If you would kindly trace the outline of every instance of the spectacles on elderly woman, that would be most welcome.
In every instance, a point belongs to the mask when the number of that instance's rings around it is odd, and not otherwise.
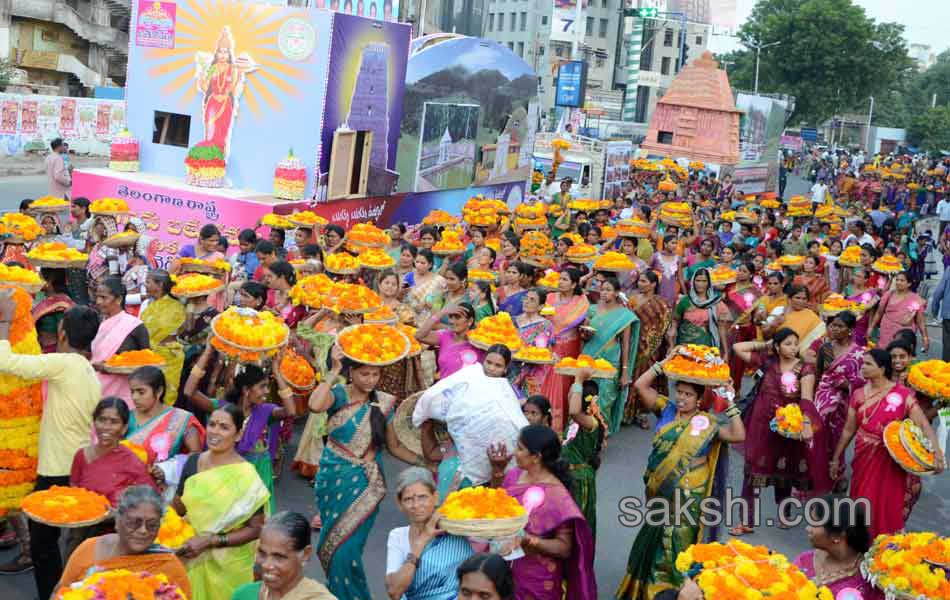
[[[148,532],[157,532],[161,525],[161,519],[146,519],[140,518],[122,517],[124,525],[133,531],[136,531],[143,528]]]

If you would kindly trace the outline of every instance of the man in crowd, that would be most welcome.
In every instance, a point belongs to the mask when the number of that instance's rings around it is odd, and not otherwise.
[[[67,147],[61,138],[55,138],[50,142],[51,152],[46,156],[45,165],[49,188],[49,195],[58,198],[68,198],[70,193],[71,181],[70,171],[64,158],[64,154]]]

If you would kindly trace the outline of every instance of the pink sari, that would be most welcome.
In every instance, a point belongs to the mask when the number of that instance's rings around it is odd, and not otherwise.
[[[892,292],[887,292],[881,301],[880,310],[884,311],[880,323],[880,332],[878,347],[885,348],[893,339],[898,330],[909,328],[916,332],[916,317],[918,312],[926,310],[927,303],[917,294],[909,293],[901,300],[896,300]]]
[[[863,578],[858,568],[851,574],[832,581],[817,581],[814,560],[814,549],[801,554],[795,559],[794,564],[799,567],[806,576],[817,584],[827,586],[835,597],[847,598],[847,595],[838,596],[843,592],[850,591],[857,591],[859,595],[853,595],[849,597],[860,598],[867,600],[884,600],[884,595]]]
[[[130,333],[140,325],[142,321],[122,310],[116,315],[107,319],[100,324],[99,331],[91,346],[93,363],[104,362],[116,353]],[[116,375],[99,372],[97,373],[101,386],[102,397],[115,396],[123,398],[132,410],[133,407],[128,382],[128,377],[124,375]]]
[[[892,390],[869,406],[865,406],[864,388],[859,388],[852,394],[851,407],[857,413],[858,427],[852,464],[853,475],[850,495],[854,499],[867,498],[871,505],[871,522],[870,531],[872,538],[880,534],[890,534],[903,530],[907,518],[920,493],[920,478],[903,470],[889,454],[883,442],[883,431],[890,422],[902,420],[908,417],[911,407],[917,404],[913,392],[897,383]]]
[[[594,541],[587,523],[568,490],[561,484],[529,484],[517,483],[522,471],[515,467],[506,474],[503,486],[508,493],[520,501],[527,490],[533,487],[541,488],[545,494],[543,503],[532,510],[525,531],[540,538],[553,538],[560,527],[569,525],[573,530],[573,545],[570,557],[561,561],[533,553],[529,553],[511,563],[515,582],[515,600],[560,600],[565,597],[571,600],[595,600],[597,596],[597,586],[593,567],[594,551]]]
[[[573,296],[567,301],[557,302],[558,294],[550,293],[545,302],[555,308],[555,314],[552,318],[554,340],[553,352],[560,357],[577,357],[581,351],[582,343],[577,329],[586,319],[590,305],[585,295]],[[556,374],[552,368],[548,373],[541,387],[541,394],[547,397],[552,407],[552,428],[560,435],[566,427],[565,412],[569,390],[574,378]]]

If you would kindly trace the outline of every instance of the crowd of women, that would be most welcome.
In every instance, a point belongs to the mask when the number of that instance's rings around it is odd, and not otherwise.
[[[764,487],[774,487],[776,499],[850,494],[871,501],[867,523],[827,522],[808,531],[815,549],[798,560],[809,575],[835,573],[832,588],[857,587],[874,597],[856,568],[873,535],[901,530],[920,492],[920,481],[892,461],[880,440],[888,422],[909,417],[936,446],[933,405],[904,385],[910,363],[929,343],[915,269],[915,237],[904,216],[915,210],[916,196],[864,172],[859,186],[834,183],[831,193],[849,212],[848,220],[794,217],[751,201],[729,180],[693,173],[673,191],[660,191],[655,174],[635,174],[627,197],[590,213],[571,209],[570,185],[528,201],[560,206],[564,213],[542,229],[556,241],[547,270],[521,249],[522,232],[502,214],[488,226],[464,226],[465,254],[434,256],[443,228],[395,223],[388,230],[393,269],[330,277],[373,288],[402,323],[414,325],[424,353],[384,367],[353,362],[335,343],[337,334],[363,317],[295,305],[290,292],[301,276],[323,272],[328,255],[352,252],[343,229],[333,224],[295,230],[241,231],[235,250],[212,224],[161,269],[147,226],[132,215],[90,214],[85,199],[73,199],[70,219],[52,212],[38,215],[48,237],[89,252],[88,269],[40,269],[47,286],[36,296],[32,315],[45,353],[82,357],[69,376],[89,379],[97,402],[43,426],[85,431],[86,439],[45,441],[68,453],[71,469],[40,471],[39,487],[68,484],[99,491],[118,507],[114,521],[69,532],[65,565],[54,546],[31,547],[30,538],[50,540],[45,527],[11,515],[7,541],[19,540],[22,556],[2,569],[9,573],[34,568],[41,599],[97,566],[164,570],[197,600],[265,598],[371,598],[362,556],[385,494],[392,492],[409,525],[389,531],[385,585],[390,598],[592,599],[613,582],[596,581],[593,569],[597,535],[597,475],[608,440],[626,424],[652,430],[653,442],[644,477],[646,498],[703,498],[723,493],[729,453],[745,458],[742,497],[753,503]],[[472,377],[496,388],[518,413],[505,418],[520,429],[513,444],[490,444],[479,457],[432,419],[413,430],[400,427],[400,409],[454,376]],[[229,361],[212,345],[211,321],[231,304],[277,313],[291,329],[290,346],[313,363],[320,383],[309,393],[290,386],[278,369]],[[499,546],[443,533],[436,509],[449,492],[472,485],[500,486],[517,499],[540,486],[546,501],[531,512],[524,534]],[[640,527],[616,595],[623,598],[695,597],[696,589],[673,566],[679,552],[720,532],[681,524]],[[582,368],[576,376],[560,375],[552,366],[518,362],[504,345],[481,349],[470,343],[468,332],[501,310],[510,315],[524,345],[551,348],[556,356],[604,358],[616,371],[608,378]],[[685,343],[714,347],[729,364],[733,384],[715,390],[664,378],[664,359]],[[225,289],[178,299],[171,292],[185,258],[231,262]],[[283,512],[274,482],[289,461],[299,420],[293,468],[314,483],[315,509],[311,518]],[[172,556],[152,545],[166,507],[184,515],[199,533]],[[617,274],[569,258],[569,248],[581,242],[624,254],[636,267]],[[117,353],[147,348],[163,356],[165,367],[142,367],[127,377],[104,372],[101,364]],[[782,438],[768,427],[777,407],[796,402],[811,421],[804,441]],[[693,225],[684,229],[657,219],[659,204],[681,196],[691,205]],[[865,310],[824,317],[821,305],[832,292],[861,303]],[[383,474],[383,451],[410,465],[389,488]],[[6,242],[2,262],[32,268],[23,244]],[[314,548],[325,573],[327,590],[301,573]],[[652,233],[638,238],[617,236],[618,220],[645,222]],[[882,254],[898,258],[906,269],[886,277],[870,267]],[[140,234],[134,246],[117,249],[102,243],[120,229]],[[858,244],[861,267],[842,267],[839,255]],[[148,467],[120,442],[125,438],[150,450]],[[748,513],[729,533],[752,534],[758,515]],[[804,256],[800,270],[774,266],[782,255]],[[9,296],[0,296],[0,329],[13,315]],[[717,286],[712,273],[727,266],[735,280]],[[60,375],[29,364],[49,380],[49,403]],[[496,284],[468,277],[474,271],[498,273]],[[755,219],[733,223],[735,208],[751,211]],[[849,477],[843,457],[854,441]],[[870,204],[864,194],[872,183],[879,188]],[[15,374],[30,361],[0,368]],[[874,210],[890,214],[879,226]],[[479,458],[485,471],[469,468]]]

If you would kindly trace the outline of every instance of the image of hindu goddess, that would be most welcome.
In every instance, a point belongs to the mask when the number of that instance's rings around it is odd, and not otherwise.
[[[215,144],[226,157],[228,153],[231,129],[237,112],[238,101],[242,92],[245,75],[255,67],[247,55],[235,56],[234,43],[229,27],[224,27],[218,40],[214,54],[210,61],[202,65],[200,56],[198,67],[198,88],[204,94],[203,111],[203,121],[206,141]]]

